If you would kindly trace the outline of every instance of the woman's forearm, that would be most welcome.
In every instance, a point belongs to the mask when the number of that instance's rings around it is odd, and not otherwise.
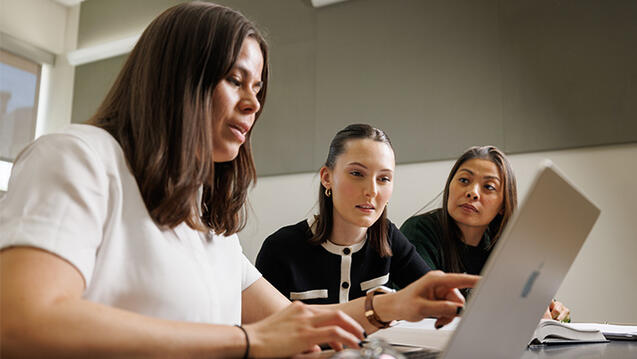
[[[9,308],[13,306],[3,298],[2,343],[2,358],[21,357],[93,357],[185,357],[189,358],[242,357],[245,350],[245,339],[240,329],[235,327],[171,321],[148,317],[80,299],[64,299],[48,305],[35,308]]]
[[[379,329],[369,321],[365,315],[365,296],[345,303],[323,305],[319,305],[316,307],[329,308],[342,311],[358,322],[365,330],[367,334],[371,334]],[[373,301],[374,309],[377,315],[384,321],[402,320],[403,319],[397,310],[398,306],[395,302],[397,294],[393,293],[374,296]]]
[[[466,288],[476,286],[479,276],[460,274],[449,274],[438,271],[431,271],[405,288],[397,292],[373,296],[373,307],[376,314],[384,323],[396,320],[418,321],[427,317],[437,317],[436,325],[446,325],[456,316],[460,308],[464,306],[464,300],[456,288]],[[352,317],[363,326],[368,335],[379,329],[371,323],[365,315],[365,297],[345,303],[333,304],[326,307],[340,310]]]

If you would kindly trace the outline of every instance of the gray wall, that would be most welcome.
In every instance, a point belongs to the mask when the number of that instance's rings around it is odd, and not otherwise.
[[[263,116],[257,124],[253,139],[258,175],[316,171],[324,159],[330,139],[336,131],[353,122],[370,123],[386,130],[392,139],[400,163],[454,158],[466,147],[477,144],[495,144],[509,153],[524,152],[637,141],[637,2],[629,0],[529,1],[488,1],[354,0],[318,9],[310,7],[307,1],[295,0],[241,1],[218,1],[242,11],[265,31],[271,45],[272,82]],[[82,3],[78,44],[82,47],[139,33],[158,12],[179,1],[138,0],[134,1],[93,0]],[[123,61],[122,57],[79,66],[76,70],[73,122],[83,122],[94,112]]]
[[[72,123],[80,123],[86,121],[94,114],[110,88],[114,82],[128,55],[124,55],[107,59],[76,67],[75,72],[75,78],[73,98]]]

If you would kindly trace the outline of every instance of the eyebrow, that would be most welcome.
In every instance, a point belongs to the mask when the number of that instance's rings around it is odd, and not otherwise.
[[[368,167],[363,164],[359,162],[351,162],[346,165],[351,166],[359,166],[365,169],[368,169]],[[386,169],[381,169],[380,172],[392,172],[393,174],[393,170],[392,170],[388,168],[384,168]]]
[[[495,180],[501,183],[501,179],[499,177],[495,176],[485,176],[482,178]]]
[[[247,77],[250,73],[247,68],[241,65],[235,65],[235,67],[238,71],[242,73],[242,76]],[[258,87],[262,87],[263,85],[263,81],[259,80],[256,84]]]
[[[501,183],[501,179],[499,177],[495,176],[487,175],[488,176],[483,176],[484,179],[496,180]],[[458,172],[465,171],[472,175],[474,175],[474,172],[468,169],[464,168],[463,168],[458,171]]]

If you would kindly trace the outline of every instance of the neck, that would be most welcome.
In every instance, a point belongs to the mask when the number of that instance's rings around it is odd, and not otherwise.
[[[333,218],[333,225],[331,233],[329,239],[332,243],[339,245],[348,246],[353,245],[359,243],[365,239],[367,228],[365,227],[359,227],[347,222],[338,214],[334,213]]]
[[[458,226],[462,233],[462,240],[466,245],[476,247],[480,242],[488,226],[483,226],[479,227],[469,226],[458,224]]]

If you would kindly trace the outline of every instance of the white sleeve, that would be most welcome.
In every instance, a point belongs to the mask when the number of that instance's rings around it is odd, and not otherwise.
[[[262,276],[255,266],[251,263],[243,253],[241,253],[242,263],[242,279],[241,290],[243,291],[251,285]]]
[[[15,246],[30,246],[40,248],[60,256],[76,267],[83,276],[87,287],[90,282],[95,262],[96,253],[102,239],[108,203],[108,177],[101,160],[89,146],[80,138],[66,134],[56,134],[42,137],[26,148],[19,156],[13,167],[6,196],[0,203],[0,249]]]

